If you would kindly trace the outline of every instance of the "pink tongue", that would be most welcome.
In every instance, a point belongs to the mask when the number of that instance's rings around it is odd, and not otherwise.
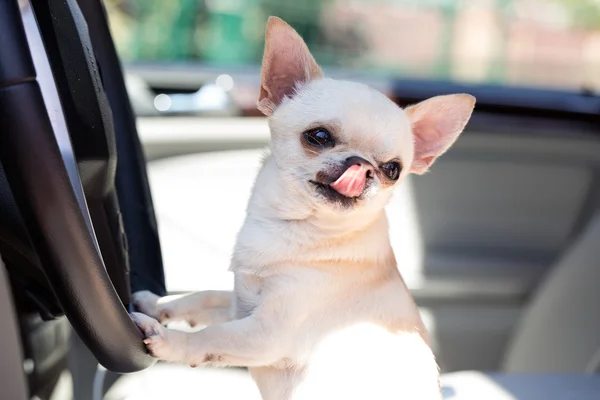
[[[359,165],[353,165],[346,170],[336,181],[330,184],[331,187],[339,193],[347,197],[357,197],[361,195],[365,186],[366,176],[366,171]]]

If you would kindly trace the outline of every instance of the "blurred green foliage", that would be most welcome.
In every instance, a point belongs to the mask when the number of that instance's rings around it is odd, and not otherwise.
[[[122,57],[129,60],[199,60],[223,64],[256,63],[260,60],[264,38],[264,22],[269,15],[278,15],[293,25],[311,46],[317,46],[322,39],[321,26],[319,19],[323,5],[328,0],[214,0],[210,1],[194,0],[106,0],[113,29],[117,31],[115,38]]]
[[[600,29],[600,0],[553,0],[564,7],[564,9],[569,15],[571,22],[577,27],[585,29]]]

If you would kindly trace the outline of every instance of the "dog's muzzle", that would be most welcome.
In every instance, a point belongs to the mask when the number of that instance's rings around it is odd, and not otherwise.
[[[372,164],[360,157],[351,157],[346,160],[347,169],[333,182],[329,186],[343,196],[351,198],[359,197],[363,192],[366,185],[367,179],[372,179],[374,174],[374,168]]]

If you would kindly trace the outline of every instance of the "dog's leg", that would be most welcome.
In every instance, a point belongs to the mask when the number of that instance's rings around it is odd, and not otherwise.
[[[161,360],[180,363],[185,363],[195,367],[203,365],[220,366],[260,366],[272,364],[281,358],[281,335],[275,335],[275,324],[271,322],[267,323],[253,316],[220,324],[210,326],[198,332],[184,332],[166,328],[157,321],[143,314],[133,313],[132,318],[145,335],[144,342],[151,355]]]
[[[257,385],[260,391],[263,400],[291,400],[289,399],[299,400],[299,396],[297,396],[296,389],[303,379],[304,371],[304,367],[297,366],[287,368],[259,367],[249,368],[250,373]],[[313,396],[312,399],[317,398]]]
[[[176,321],[187,321],[192,327],[198,325],[210,325],[229,321],[233,292],[227,291],[204,291],[180,295],[175,295],[160,297],[148,291],[141,291],[133,294],[133,303],[136,310],[157,320],[163,324]]]

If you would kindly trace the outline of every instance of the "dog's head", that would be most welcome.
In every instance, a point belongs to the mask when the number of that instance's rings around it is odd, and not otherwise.
[[[403,110],[380,92],[361,84],[324,78],[323,74],[300,36],[282,20],[271,16],[267,25],[258,109],[270,118],[272,156],[280,172],[279,177],[285,181],[277,183],[293,190],[298,202],[315,211],[342,213],[379,210],[386,204],[393,188],[409,173],[421,174],[426,172],[435,159],[447,150],[460,134],[470,117],[475,103],[474,97],[466,94],[440,96],[429,99]]]

